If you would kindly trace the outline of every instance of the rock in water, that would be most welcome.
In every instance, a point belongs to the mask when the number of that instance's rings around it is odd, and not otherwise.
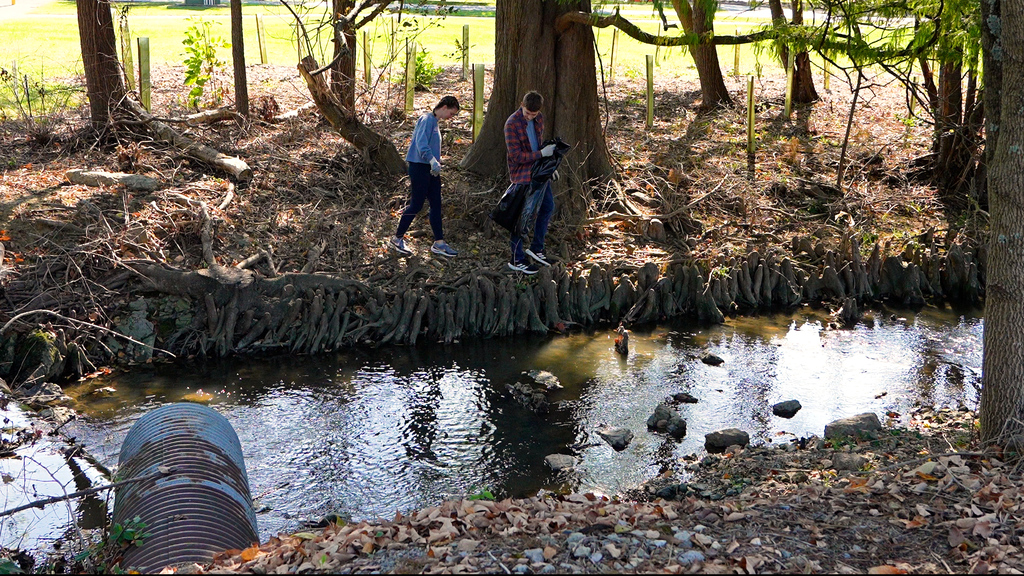
[[[576,464],[576,460],[573,456],[561,454],[552,454],[545,457],[545,463],[553,470],[557,472],[559,471],[573,468]]]
[[[824,437],[830,439],[849,436],[860,437],[873,438],[877,436],[876,432],[882,428],[878,417],[873,413],[863,413],[858,415],[846,418],[836,420],[825,426]]]
[[[780,402],[772,406],[773,414],[774,414],[780,417],[787,418],[791,418],[803,407],[798,400],[789,400],[788,401]]]
[[[533,379],[538,384],[543,386],[549,390],[562,389],[563,387],[557,377],[556,377],[550,372],[542,370],[531,370],[526,372],[526,375]]]
[[[736,445],[744,447],[749,443],[749,434],[736,428],[730,428],[706,434],[705,448],[712,453],[723,452],[730,446]]]
[[[611,447],[617,451],[623,451],[629,444],[634,436],[630,430],[625,428],[605,426],[596,431],[598,435],[608,443]]]
[[[686,433],[686,421],[682,419],[678,412],[672,407],[665,403],[660,403],[656,408],[654,413],[647,419],[647,427],[650,429],[668,433],[677,439],[683,438]]]
[[[701,355],[700,360],[704,363],[713,366],[718,366],[724,363],[724,359],[721,358],[709,352],[705,352],[705,353]]]

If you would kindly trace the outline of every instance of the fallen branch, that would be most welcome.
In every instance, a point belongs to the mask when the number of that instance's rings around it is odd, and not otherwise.
[[[218,207],[219,210],[224,211],[233,199],[235,195],[235,184],[229,181],[228,185],[228,189],[224,199]]]
[[[183,119],[186,124],[208,123],[231,119],[237,119],[242,117],[235,111],[233,106],[229,107],[224,107],[212,110],[208,110],[187,116]]]
[[[65,177],[72,183],[96,187],[105,185],[110,186],[123,185],[130,189],[152,192],[158,188],[160,184],[158,180],[143,175],[122,173],[115,173],[100,171],[87,171],[79,169],[73,169],[66,172]]]
[[[252,171],[245,162],[238,158],[228,156],[210,147],[200,144],[176,131],[165,123],[158,120],[138,104],[126,99],[126,106],[153,130],[158,140],[172,145],[182,150],[187,154],[206,163],[229,173],[239,181],[247,181],[252,179]]]
[[[0,512],[0,517],[8,516],[27,509],[34,508],[41,508],[46,505],[81,497],[126,485],[149,480],[165,476],[174,472],[171,469],[161,466],[162,470],[145,476],[121,481],[106,485],[83,490],[62,496],[52,497],[39,500],[33,502]]]

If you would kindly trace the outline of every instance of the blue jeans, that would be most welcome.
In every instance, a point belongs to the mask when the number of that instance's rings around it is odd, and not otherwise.
[[[544,190],[533,195],[523,209],[527,213],[536,211],[536,220],[533,237],[530,248],[533,253],[543,252],[546,234],[554,209],[554,201],[550,181],[544,185]],[[524,262],[526,257],[523,247],[524,242],[522,237],[512,234],[510,242],[513,262]]]
[[[410,162],[408,170],[410,178],[410,201],[401,218],[395,235],[400,238],[404,236],[414,218],[421,210],[425,201],[429,201],[429,220],[435,241],[443,240],[441,193],[441,180],[439,176],[431,176],[430,171],[430,165],[425,163]]]

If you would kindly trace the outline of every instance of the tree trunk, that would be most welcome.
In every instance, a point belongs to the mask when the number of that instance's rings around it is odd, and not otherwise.
[[[813,80],[810,58],[806,51],[802,51],[795,54],[794,59],[793,87],[792,98],[795,104],[809,104],[819,100],[819,96],[816,91]],[[774,26],[785,24],[785,14],[780,0],[769,0],[769,5]],[[792,24],[797,25],[803,24],[802,4],[801,0],[792,0]],[[783,67],[788,65],[789,50],[787,46],[779,45],[779,56]]]
[[[232,50],[235,97],[235,102],[238,113],[245,117],[249,116],[249,101],[247,87],[246,69],[244,53],[243,21],[241,0],[230,0]]]
[[[495,63],[493,88],[479,137],[462,162],[462,167],[476,173],[489,175],[507,173],[504,122],[520,105],[523,94],[534,89],[544,96],[544,138],[559,136],[573,147],[560,172],[568,181],[568,186],[561,186],[558,192],[561,207],[569,190],[580,190],[582,182],[610,177],[613,171],[601,124],[601,114],[598,102],[593,30],[587,26],[572,26],[559,36],[556,32],[555,21],[561,14],[571,11],[590,11],[589,1],[567,4],[538,0],[497,0],[495,23]],[[575,193],[568,204],[575,215],[582,216],[587,199]]]
[[[999,60],[992,52],[997,49],[1002,51],[998,25],[1001,18],[1000,8],[1001,4],[1000,0],[981,3],[981,32],[983,83],[982,106],[986,120],[984,130],[984,152],[976,178],[979,196],[983,199],[987,210],[987,179],[988,167],[992,164],[994,153],[997,147],[999,134],[995,127],[1000,118],[1001,110],[1000,102],[1002,90],[1002,68]]]
[[[698,73],[702,96],[701,108],[708,109],[732,104],[732,102],[725,84],[718,58],[716,45],[708,44],[688,47]],[[678,17],[685,30],[700,35],[713,32],[714,4],[704,0],[695,0],[692,8],[687,0],[673,0],[672,3]]]
[[[983,441],[996,440],[1002,434],[1021,434],[1024,430],[1024,157],[1020,143],[1024,141],[1024,116],[1020,112],[1024,104],[1024,11],[1019,1],[1001,5],[1001,30],[997,29],[988,48],[1001,42],[1000,58],[985,58],[986,83],[990,74],[1000,72],[989,68],[989,63],[996,63],[1001,69],[1001,116],[992,119],[991,124],[999,135],[989,171],[990,237],[988,254],[983,363],[983,384],[980,407],[981,437]],[[996,14],[1000,11],[997,1]]]
[[[334,55],[335,62],[331,69],[331,89],[337,97],[342,107],[348,110],[353,110],[355,105],[356,51],[356,34],[351,22],[347,21],[340,35],[335,32],[334,49]],[[334,14],[347,14],[352,8],[355,0],[333,0]],[[340,36],[348,52],[342,53],[344,49],[342,43],[338,42]]]
[[[83,63],[85,72],[87,94],[90,106],[91,121],[94,128],[100,129],[106,126],[110,119],[111,109],[117,106],[125,96],[124,85],[118,60],[112,15],[108,0],[77,0],[77,11]]]

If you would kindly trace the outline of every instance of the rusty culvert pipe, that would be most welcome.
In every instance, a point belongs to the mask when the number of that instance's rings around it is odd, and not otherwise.
[[[113,522],[127,525],[137,516],[146,524],[145,532],[150,534],[141,545],[127,548],[121,563],[122,568],[153,574],[168,566],[183,563],[208,563],[216,553],[229,549],[243,549],[258,542],[257,524],[239,439],[228,421],[212,408],[192,403],[177,403],[163,406],[141,417],[131,428],[122,445],[119,456],[118,475],[121,480],[151,475],[170,468],[172,473],[155,479],[124,485],[115,490]]]

